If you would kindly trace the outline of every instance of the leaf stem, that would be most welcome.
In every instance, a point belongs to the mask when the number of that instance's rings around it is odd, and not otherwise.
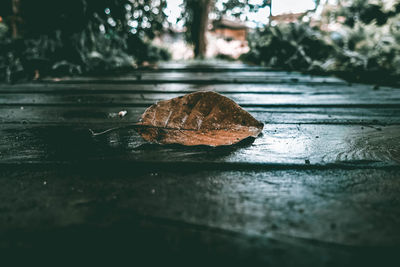
[[[136,128],[145,126],[137,123],[136,124],[132,124],[116,127],[111,128],[103,131],[101,132],[95,132],[91,129],[89,129],[89,130],[93,137],[94,136],[98,136],[118,130],[128,128]]]

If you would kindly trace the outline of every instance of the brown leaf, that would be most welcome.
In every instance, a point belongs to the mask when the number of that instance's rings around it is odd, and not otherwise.
[[[248,137],[257,137],[263,129],[263,124],[257,120],[232,100],[215,92],[207,91],[209,92],[196,92],[172,99],[159,102],[149,107],[143,114],[139,125],[149,127],[138,127],[137,130],[145,140],[161,144],[180,144],[189,146],[198,145],[218,146],[225,145],[232,145]]]

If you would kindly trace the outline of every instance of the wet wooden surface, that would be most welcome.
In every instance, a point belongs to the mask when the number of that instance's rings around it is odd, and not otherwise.
[[[348,83],[331,77],[316,77],[236,64],[214,66],[174,64],[161,65],[157,70],[141,70],[125,76],[67,78],[26,84],[0,85],[0,247],[14,251],[25,247],[46,250],[85,251],[86,256],[101,251],[119,255],[118,259],[151,263],[210,264],[241,264],[286,266],[398,266],[400,246],[400,89]],[[155,102],[199,90],[215,90],[237,102],[265,125],[261,136],[230,147],[209,148],[205,147],[161,146],[144,142],[129,125],[136,121],[147,107]],[[111,133],[96,137],[91,136],[89,129],[100,131],[117,126],[122,128]],[[116,115],[121,109],[129,112],[122,119]]]

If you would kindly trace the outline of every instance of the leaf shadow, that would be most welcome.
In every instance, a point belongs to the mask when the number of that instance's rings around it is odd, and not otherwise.
[[[248,137],[235,144],[231,145],[218,146],[214,147],[214,146],[201,145],[191,146],[187,146],[179,144],[166,144],[146,143],[142,144],[135,148],[135,150],[152,150],[157,149],[155,150],[162,149],[171,149],[177,152],[181,151],[184,152],[206,152],[219,154],[223,153],[224,154],[234,152],[240,149],[247,148],[251,146],[254,142],[256,138],[252,137]]]
[[[107,153],[107,155],[117,155],[119,158],[122,157],[141,159],[149,159],[162,162],[166,160],[166,159],[176,161],[219,161],[236,153],[242,149],[247,149],[252,146],[256,138],[252,137],[248,137],[233,145],[229,145],[213,147],[205,145],[191,146],[187,146],[179,144],[164,144],[150,143],[142,139],[136,131],[124,129],[124,130],[110,133],[92,138],[97,151],[101,153]]]

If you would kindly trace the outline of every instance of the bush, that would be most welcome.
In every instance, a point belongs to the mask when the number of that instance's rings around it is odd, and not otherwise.
[[[19,38],[12,38],[6,23],[0,22],[0,81],[7,81],[28,80],[44,76],[76,75],[86,73],[96,74],[123,68],[129,68],[146,61],[152,62],[169,59],[170,55],[165,49],[158,48],[151,44],[151,39],[162,30],[162,24],[165,16],[162,11],[165,6],[165,0],[158,1],[155,5],[151,0],[134,1],[120,0],[74,0],[61,2],[66,8],[58,8],[58,4],[48,0],[39,0],[48,5],[51,10],[45,10],[38,5],[33,5],[30,0],[22,1],[21,21],[25,21],[21,25]],[[4,20],[11,24],[12,17]],[[137,24],[132,24],[134,16]],[[147,9],[152,5],[152,10]],[[141,23],[145,21],[149,23]]]
[[[257,31],[249,36],[249,40],[250,52],[242,57],[243,60],[250,61],[263,65],[276,68],[290,70],[311,70],[317,66],[321,65],[322,62],[326,61],[329,55],[335,52],[333,47],[319,31],[312,28],[306,24],[298,24],[292,23],[290,24],[283,24],[273,27]]]
[[[400,9],[400,4],[394,6],[392,10],[385,13],[375,5],[371,5],[365,2],[365,10],[360,7],[362,1],[355,1],[356,8],[352,6],[336,11],[337,16],[346,14],[347,18],[338,31],[334,32],[323,31],[317,26],[311,27],[309,23],[300,22],[288,24],[281,24],[261,30],[249,35],[250,52],[242,57],[241,59],[263,65],[280,69],[318,73],[335,74],[348,80],[378,83],[396,84],[400,79],[400,15],[393,10]],[[351,11],[356,12],[353,17],[361,19],[353,19],[349,22]],[[375,20],[371,12],[377,12]],[[332,16],[334,12],[330,12],[325,16]]]

